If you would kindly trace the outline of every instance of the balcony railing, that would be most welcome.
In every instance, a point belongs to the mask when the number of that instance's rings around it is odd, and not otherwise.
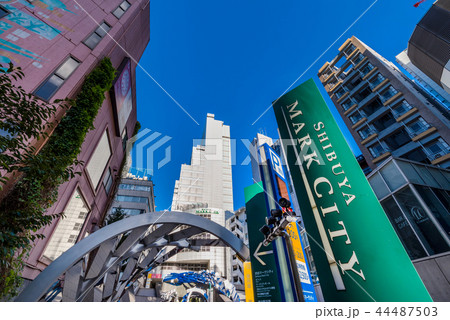
[[[353,63],[356,65],[361,61],[364,59],[364,55],[363,55],[360,53],[359,55],[358,53],[356,57],[353,61]]]
[[[391,86],[389,88],[382,93],[381,92],[380,97],[383,103],[387,101],[399,92]]]
[[[442,138],[441,138],[432,145],[433,146],[424,147],[423,148],[424,151],[430,161],[433,161],[446,155],[450,153],[450,148],[447,143],[444,142]],[[433,147],[434,150],[433,150],[429,148]]]
[[[432,161],[444,156],[449,153],[450,153],[450,150],[443,150],[439,152],[430,153],[428,154],[427,152],[427,156],[430,161]]]
[[[361,114],[357,113],[354,115],[349,117],[351,122],[353,123],[351,124],[355,124],[363,118],[363,116]]]
[[[344,95],[347,91],[346,92],[345,88],[341,88],[343,89],[340,89],[337,91],[335,93],[336,98],[338,99]]]
[[[366,128],[366,129],[359,131],[359,135],[360,135],[362,139],[365,139],[374,134],[377,133],[373,128]]]
[[[369,73],[374,67],[371,63],[367,63],[360,71],[361,71],[362,78],[363,77]]]
[[[426,131],[431,128],[431,127],[432,126],[427,123],[417,121],[417,122],[414,123],[410,125],[406,126],[406,130],[410,136],[412,138],[413,138],[422,133]]]
[[[346,111],[352,106],[356,103],[354,102],[351,98],[346,101],[347,102],[342,103],[342,108],[343,106],[344,111]]]
[[[391,151],[391,149],[389,147],[380,145],[375,149],[376,148],[369,148],[369,150],[374,158],[377,158],[382,155],[386,153]]]
[[[354,51],[355,49],[356,51],[356,45],[355,47],[352,43],[344,52],[344,55],[347,57],[353,53]]]
[[[394,116],[396,119],[403,115],[407,112],[412,109],[412,106],[404,100],[403,102],[391,110]]]
[[[369,79],[369,84],[371,88],[372,89],[373,89],[378,85],[385,80],[385,77],[378,73],[378,75],[373,78],[372,77],[370,81]]]

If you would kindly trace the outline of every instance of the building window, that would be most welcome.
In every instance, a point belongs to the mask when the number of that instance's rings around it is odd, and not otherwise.
[[[411,106],[406,100],[402,100],[399,104],[395,106],[392,110],[394,117],[397,118],[401,116],[413,108]]]
[[[359,136],[360,135],[362,139],[366,139],[366,138],[375,133],[375,131],[369,126],[367,126],[358,131]]]
[[[364,55],[360,53],[359,53],[353,61],[354,64],[356,65],[364,59]]]
[[[94,191],[97,187],[108,163],[110,157],[112,153],[109,142],[107,131],[105,130],[101,138],[86,167],[86,170],[90,178],[94,188]]]
[[[394,194],[394,196],[399,203],[400,207],[415,230],[421,241],[431,256],[432,255],[448,251],[450,248],[445,241],[443,237],[432,220],[430,218],[422,205],[408,186],[400,191]]]
[[[111,190],[112,182],[113,181],[111,173],[111,169],[109,168],[103,180],[103,184],[107,194],[109,194],[110,190]]]
[[[126,150],[128,139],[128,137],[126,127],[123,131],[121,136],[122,140],[122,147],[124,151]]]
[[[3,6],[0,6],[0,19],[8,15],[9,13],[8,9],[7,11]]]
[[[448,234],[450,234],[450,216],[447,209],[449,204],[448,202],[444,205],[436,195],[440,193],[445,194],[445,191],[433,188],[417,185],[415,187],[426,204],[430,209],[431,213],[436,217],[437,222],[444,230]]]
[[[418,118],[418,119],[407,126],[409,132],[413,137],[418,135],[423,132],[429,129],[430,127],[430,125],[421,117]]]
[[[116,197],[116,201],[125,202],[129,202],[144,203],[148,204],[148,198],[144,197],[129,196],[119,195]]]
[[[335,93],[336,98],[338,98],[338,99],[344,95],[346,91],[342,88],[337,91]]]
[[[347,82],[344,86],[348,91],[351,91],[356,87],[362,82],[362,78],[359,76],[357,76]]]
[[[94,49],[105,35],[108,33],[111,28],[106,22],[104,22],[100,24],[100,25],[85,41],[84,39],[84,44],[88,46],[90,49]]]
[[[363,106],[362,110],[369,116],[370,116],[384,107],[380,99],[378,98],[376,98],[376,99],[367,104]]]
[[[389,196],[389,198],[381,202],[381,204],[392,225],[408,254],[411,259],[416,259],[421,258],[427,256],[427,253],[419,240],[415,234],[410,224],[405,216],[402,212],[393,198]]]
[[[429,157],[432,161],[445,155],[449,153],[450,153],[450,148],[448,144],[441,138],[439,138],[439,139],[430,143],[429,145],[425,146],[425,148],[429,156]]]
[[[382,143],[376,143],[376,144],[368,148],[368,149],[374,158],[376,158],[380,156],[388,151],[385,147],[380,144]]]
[[[398,92],[394,87],[390,86],[380,94],[381,98],[382,101],[385,102],[398,93]]]
[[[111,212],[115,212],[117,210],[121,209],[126,215],[130,215],[130,216],[142,214],[146,212],[145,210],[141,209],[135,209],[125,208],[113,207],[111,211]]]
[[[410,142],[411,140],[410,136],[403,128],[399,130],[398,130],[392,134],[384,138],[385,143],[389,146],[390,149],[395,150]]]
[[[73,230],[76,231],[77,231],[81,230],[82,226],[82,223],[75,223]]]
[[[67,241],[69,243],[75,243],[77,238],[77,235],[70,235]]]
[[[365,64],[363,68],[361,70],[362,76],[364,76],[370,72],[374,67],[370,62],[366,64]]]
[[[371,88],[375,88],[378,85],[385,80],[385,78],[382,74],[378,73],[377,74],[377,75],[371,78],[369,81]]]
[[[353,104],[354,106],[354,102],[351,100],[345,100],[347,101],[341,104],[344,110],[345,111],[349,109]]]
[[[113,11],[113,15],[118,19],[120,19],[129,8],[131,5],[128,1],[124,1]]]
[[[130,184],[125,184],[123,183],[119,185],[119,189],[126,190],[144,191],[148,191],[147,192],[151,191],[151,187],[149,186],[140,185]]]
[[[355,113],[355,114],[349,117],[349,118],[353,124],[354,124],[361,120],[364,117],[358,112]]]
[[[79,65],[81,63],[70,56],[62,65],[41,84],[34,94],[38,97],[44,100],[48,101],[56,92],[76,69]]]
[[[394,117],[390,111],[389,111],[381,117],[376,120],[372,122],[373,127],[379,132],[383,131],[384,130],[394,124],[397,123]]]
[[[352,96],[358,103],[362,103],[361,102],[372,94],[372,91],[367,85],[364,89],[360,90]]]
[[[353,44],[350,44],[344,52],[346,56],[350,55],[356,48]]]

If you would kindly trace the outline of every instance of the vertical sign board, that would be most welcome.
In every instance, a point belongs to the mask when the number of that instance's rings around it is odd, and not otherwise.
[[[301,231],[300,227],[297,223],[293,222],[288,225],[286,229],[291,238],[291,240],[298,270],[302,286],[302,289],[305,302],[317,302],[317,299],[314,287],[306,257],[302,241],[301,240],[300,231]]]
[[[251,261],[251,271],[253,275],[254,299],[255,302],[283,302],[282,297],[275,259],[273,253],[273,246],[271,243],[268,247],[261,246],[265,236],[258,230],[266,223],[265,219],[267,215],[267,210],[262,182],[260,182],[244,188],[245,195],[247,222],[249,237],[249,245]]]
[[[299,200],[305,227],[312,241],[311,248],[324,296],[325,301],[431,301],[430,297],[357,162],[313,80],[310,79],[277,100],[273,105],[281,137],[283,139],[288,164]]]
[[[254,287],[253,282],[253,277],[252,273],[251,262],[247,261],[245,262],[244,263],[244,276],[245,294],[245,298],[246,302],[255,302],[254,296],[254,292],[253,287]]]
[[[305,256],[305,254],[301,240],[299,227],[296,222],[291,222],[286,229],[290,237],[300,278],[305,302],[316,302],[317,300],[308,265]],[[291,199],[286,176],[282,164],[281,157],[267,144],[265,144],[261,147],[266,156],[261,159],[267,159],[269,179],[263,179],[263,181],[271,181],[271,187],[268,189],[266,185],[266,190],[272,190],[272,195],[267,195],[267,197],[272,197],[277,202],[282,197],[289,200],[292,204],[292,199]],[[261,176],[264,177],[265,172],[262,170]]]

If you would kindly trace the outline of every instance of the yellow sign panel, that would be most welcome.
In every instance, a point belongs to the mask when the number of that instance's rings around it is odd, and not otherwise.
[[[312,284],[311,283],[304,255],[300,238],[299,230],[295,222],[291,222],[286,228],[286,230],[290,237],[297,264],[298,270],[300,277],[302,283]]]
[[[255,302],[254,298],[253,281],[252,275],[251,264],[250,262],[244,262],[244,278],[245,290],[246,302]]]
[[[304,258],[299,232],[298,234],[298,229],[295,222],[291,222],[287,227],[286,230],[289,235],[291,239],[291,241],[295,255],[296,260],[300,261],[304,263],[305,262],[305,258]]]

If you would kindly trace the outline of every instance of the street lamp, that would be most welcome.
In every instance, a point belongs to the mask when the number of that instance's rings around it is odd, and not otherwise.
[[[271,209],[271,217],[266,217],[266,225],[262,226],[260,229],[264,236],[263,246],[268,246],[273,241],[279,237],[284,237],[288,252],[288,256],[292,273],[293,275],[295,286],[295,290],[299,301],[304,303],[304,298],[297,265],[294,252],[289,234],[286,231],[286,227],[292,222],[296,222],[296,213],[292,210],[290,201],[284,198],[280,198],[278,203],[282,209]]]

